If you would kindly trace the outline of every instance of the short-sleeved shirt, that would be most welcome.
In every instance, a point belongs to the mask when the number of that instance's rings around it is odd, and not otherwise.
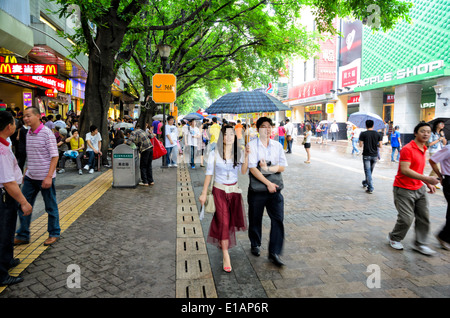
[[[177,146],[177,140],[178,128],[174,125],[165,125],[164,129],[165,131],[165,147],[168,148],[172,147]],[[171,139],[174,144],[170,144],[172,143],[170,141],[168,137],[169,135]]]
[[[19,184],[23,183],[22,182],[22,176],[23,178],[22,172],[17,163],[17,161],[9,146],[10,144],[4,139],[0,137],[0,188],[4,188],[4,183],[7,183],[15,181]]]
[[[54,133],[47,127],[42,124],[34,131],[30,128],[26,139],[27,167],[26,176],[34,180],[43,180],[47,177],[49,170],[52,157],[59,157],[59,155],[56,140]],[[52,178],[56,177],[56,173],[54,170]]]
[[[96,150],[98,151],[98,144],[102,139],[101,134],[98,132],[96,135],[92,136],[91,133],[87,133],[86,136],[86,143],[89,139],[90,140],[92,145],[94,148],[95,149],[91,148],[89,145],[89,143],[87,143],[87,147],[86,151],[94,151],[94,149]]]
[[[416,190],[420,189],[423,185],[422,181],[405,176],[401,171],[401,162],[410,162],[410,169],[420,174],[423,174],[426,162],[426,153],[427,147],[425,146],[422,148],[425,150],[421,150],[413,139],[411,142],[404,146],[400,152],[400,162],[397,174],[394,181],[394,186],[411,190]]]
[[[400,135],[401,134],[397,131],[396,131],[391,134],[391,146],[394,147],[399,147],[400,145],[399,141]]]
[[[436,163],[440,163],[441,173],[443,175],[450,176],[450,145],[447,145],[439,151],[432,155],[430,159]]]
[[[258,166],[258,162],[263,159],[267,162],[270,161],[272,166],[278,165],[283,166],[288,166],[283,147],[280,142],[270,139],[267,147],[262,144],[261,140],[259,138],[249,141],[250,150],[249,157],[249,168],[254,168]]]
[[[233,160],[229,160],[225,161],[219,154],[218,151],[211,151],[208,157],[206,170],[205,175],[214,175],[214,181],[223,184],[233,184],[238,182],[238,177],[240,169],[244,159],[244,154],[242,151],[239,162],[234,168],[234,164]]]
[[[74,150],[79,148],[83,148],[84,142],[83,138],[79,137],[78,139],[72,138],[70,141],[71,150]],[[81,149],[77,151],[79,152],[83,152],[84,150],[85,149]]]
[[[369,130],[362,132],[359,137],[359,141],[363,141],[364,144],[362,156],[369,156],[374,157],[378,155],[378,145],[381,140],[382,142],[382,136],[376,131],[372,130]]]

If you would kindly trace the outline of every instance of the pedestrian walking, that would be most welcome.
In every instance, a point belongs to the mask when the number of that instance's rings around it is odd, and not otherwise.
[[[207,242],[216,246],[222,250],[223,258],[223,270],[228,273],[232,271],[229,249],[237,245],[235,231],[245,231],[247,228],[244,205],[242,195],[242,191],[237,185],[239,172],[245,174],[248,169],[248,152],[244,152],[240,146],[234,128],[230,125],[224,125],[221,130],[215,151],[211,151],[208,157],[204,183],[202,192],[199,198],[201,206],[205,205],[208,190],[210,182],[214,182],[212,192],[216,210],[212,220],[207,238]]]
[[[286,123],[285,127],[286,131],[287,152],[285,153],[292,153],[292,148],[294,132],[294,126],[290,121],[290,119],[286,119]]]
[[[187,126],[187,133],[185,136],[185,149],[189,150],[190,158],[190,162],[191,169],[195,169],[195,157],[197,149],[198,146],[201,141],[201,136],[199,128],[197,127],[194,119],[191,119],[186,126]],[[187,158],[184,159],[187,160]],[[219,133],[220,135],[220,130]]]
[[[218,125],[217,119],[218,118],[214,117],[212,119],[212,124],[209,128],[210,142],[210,151],[213,151],[215,148],[218,138],[220,134],[221,129],[219,123]]]
[[[88,157],[88,163],[84,168],[84,169],[89,171],[90,175],[94,172],[95,160],[95,156],[102,156],[101,148],[102,144],[102,139],[101,135],[98,130],[98,129],[95,125],[91,125],[90,128],[90,132],[86,134],[86,143],[87,145],[86,150],[86,154]],[[98,160],[100,160],[99,157]]]
[[[326,123],[324,123],[322,127],[322,144],[327,144],[328,136],[328,129],[329,131],[328,124]]]
[[[357,146],[359,142],[359,137],[361,133],[361,129],[358,127],[357,127],[351,132],[352,144],[352,156],[355,152],[358,156],[360,153],[360,152]]]
[[[278,135],[280,144],[284,147],[286,131],[283,122],[280,122],[280,124],[278,128]]]
[[[22,193],[19,187],[22,182],[22,172],[13,153],[9,148],[10,144],[7,140],[16,130],[16,124],[14,118],[10,112],[6,111],[0,111],[0,194],[1,198],[0,203],[0,286],[11,285],[22,282],[24,278],[10,276],[8,271],[19,264],[20,260],[14,258],[14,233],[16,226],[17,216],[17,212],[19,204],[24,215],[29,215],[32,211],[32,207]]]
[[[309,164],[310,162],[310,157],[311,139],[312,135],[311,124],[307,123],[305,126],[306,129],[304,133],[304,146],[307,156],[307,160],[303,162]]]
[[[140,128],[139,123],[134,130],[127,129],[125,133],[128,138],[126,142],[129,145],[133,143],[137,146],[140,154],[140,170],[141,182],[138,184],[145,186],[154,185],[153,173],[152,171],[153,149],[153,145],[150,138],[154,138],[154,134],[146,132]]]
[[[362,153],[363,159],[363,163],[365,178],[362,182],[363,187],[366,188],[367,186],[366,193],[372,194],[374,189],[372,175],[378,156],[378,148],[382,148],[382,137],[378,132],[373,130],[374,123],[373,120],[366,120],[366,126],[367,130],[361,133],[359,137],[359,147],[363,147],[363,151]]]
[[[402,146],[401,144],[401,140],[399,130],[399,126],[395,126],[393,132],[389,137],[392,149],[391,158],[391,162],[399,162],[400,155],[400,151]],[[394,157],[395,153],[397,150],[397,157],[395,160]]]
[[[285,154],[283,148],[279,142],[270,139],[272,127],[272,119],[265,117],[260,117],[255,124],[260,137],[249,142],[249,173],[250,181],[248,191],[248,207],[249,229],[248,233],[251,246],[251,253],[256,256],[260,256],[260,250],[262,234],[262,218],[265,207],[271,220],[271,226],[268,250],[269,254],[269,259],[276,265],[281,266],[285,264],[280,257],[282,251],[284,239],[284,199],[281,193],[283,186],[281,174],[287,165]]]
[[[430,165],[440,180],[443,187],[443,192],[447,202],[446,221],[443,227],[440,231],[436,236],[443,249],[450,250],[450,145],[446,145],[444,148],[434,154],[429,160]]]
[[[200,146],[199,147],[201,152],[200,157],[200,167],[204,167],[204,157],[206,156],[207,152],[207,147],[209,142],[209,138],[208,131],[209,126],[206,119],[205,121],[204,119],[201,129],[201,141],[199,142]]]
[[[46,211],[48,215],[48,227],[49,237],[44,241],[44,245],[49,245],[53,244],[59,239],[61,231],[59,221],[59,212],[56,197],[55,183],[56,171],[56,167],[59,157],[55,136],[51,130],[40,121],[41,117],[40,110],[34,107],[30,107],[25,109],[23,118],[26,125],[30,126],[28,134],[26,138],[27,164],[27,168],[23,179],[22,192],[28,202],[33,206],[38,193],[41,192],[44,202]],[[20,226],[16,233],[16,237],[14,241],[15,245],[28,244],[30,239],[30,233],[31,215],[20,209],[19,213]]]
[[[18,163],[19,166],[22,171],[24,171],[24,167],[26,162],[26,136],[28,132],[28,128],[30,128],[23,124],[23,118],[21,118],[20,120],[21,124],[20,127],[15,127],[18,131],[17,137],[16,156]]]
[[[403,245],[401,242],[405,237],[415,218],[415,241],[413,245],[413,249],[421,253],[429,256],[436,253],[426,245],[427,237],[430,229],[429,212],[429,205],[426,188],[428,187],[430,194],[436,191],[435,186],[439,181],[435,176],[425,176],[423,173],[426,162],[426,143],[429,139],[431,134],[431,128],[429,124],[425,123],[419,123],[414,129],[415,139],[403,147],[400,154],[400,161],[398,171],[394,181],[393,188],[394,203],[398,213],[397,221],[392,231],[388,235],[388,241],[391,247],[397,250],[403,250]]]
[[[336,122],[336,121],[335,119],[333,123],[332,123],[330,127],[330,131],[332,135],[332,141],[337,141],[337,137],[339,130],[338,126]]]
[[[177,167],[178,145],[177,147],[178,133],[178,129],[174,124],[175,120],[173,116],[169,116],[167,119],[167,123],[164,127],[165,133],[165,147],[167,151],[166,158],[168,167]]]
[[[431,136],[428,142],[429,153],[430,157],[432,156],[443,148],[447,143],[444,132],[445,123],[441,120],[438,120],[433,123]],[[434,170],[430,171],[430,176],[436,176],[436,174]],[[438,163],[438,168],[440,169],[439,165]],[[435,187],[439,189],[439,186]]]

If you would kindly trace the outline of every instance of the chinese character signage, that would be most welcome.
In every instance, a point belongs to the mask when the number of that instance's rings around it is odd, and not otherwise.
[[[0,74],[5,75],[58,75],[58,69],[56,64],[29,64],[7,63],[0,63]]]

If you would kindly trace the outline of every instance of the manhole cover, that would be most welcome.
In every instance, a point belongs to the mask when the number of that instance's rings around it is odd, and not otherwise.
[[[75,188],[77,186],[73,185],[56,185],[55,188],[57,190],[70,190]]]

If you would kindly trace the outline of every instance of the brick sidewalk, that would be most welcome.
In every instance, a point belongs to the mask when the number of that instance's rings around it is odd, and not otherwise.
[[[433,235],[444,224],[446,203],[441,190],[430,197],[431,223],[430,244],[439,254],[434,257],[426,257],[411,250],[414,229],[410,230],[404,242],[405,251],[394,251],[387,245],[386,236],[395,223],[396,213],[392,200],[392,181],[397,167],[389,162],[379,163],[375,169],[375,192],[371,195],[366,194],[361,186],[363,176],[361,158],[350,156],[344,143],[326,146],[312,144],[312,164],[306,166],[304,149],[296,144],[293,154],[288,156],[289,166],[284,174],[285,182],[285,227],[286,237],[283,258],[288,266],[277,268],[267,260],[267,242],[270,225],[268,217],[264,216],[262,254],[259,258],[251,255],[246,231],[237,234],[238,245],[230,251],[233,269],[232,275],[221,271],[221,252],[215,247],[207,245],[208,255],[218,297],[223,298],[358,297],[364,298],[423,297],[450,297],[450,252],[440,249]],[[23,283],[6,288],[0,298],[41,297],[109,298],[116,297],[128,297],[176,298],[177,182],[177,169],[161,169],[158,162],[154,162],[155,186],[132,189],[110,188],[64,232],[61,240],[44,251],[21,275],[26,279]],[[189,170],[191,184],[197,199],[203,185],[204,173],[203,169]],[[81,273],[81,288],[68,288],[67,281],[71,273],[66,270],[73,264],[79,266]],[[368,267],[373,264],[380,269],[381,288],[370,288],[367,283]],[[201,223],[203,235],[207,235],[212,215],[208,214]],[[241,176],[239,181],[246,202],[248,176]]]

